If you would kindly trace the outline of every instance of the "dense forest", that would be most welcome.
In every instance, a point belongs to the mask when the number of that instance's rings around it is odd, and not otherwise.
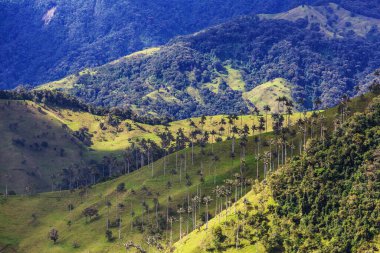
[[[298,109],[315,109],[314,105],[316,101],[321,101],[320,108],[332,106],[345,94],[353,97],[365,84],[364,80],[370,81],[373,73],[380,63],[380,34],[375,28],[364,38],[346,31],[340,38],[330,38],[319,32],[319,24],[314,24],[310,30],[306,18],[293,22],[282,20],[261,20],[255,16],[246,16],[224,24],[207,29],[195,34],[176,38],[153,54],[127,58],[95,69],[90,73],[76,75],[75,84],[70,93],[96,105],[107,106],[116,106],[129,105],[145,113],[149,112],[161,116],[171,116],[182,119],[191,116],[238,113],[248,113],[253,106],[242,96],[259,85],[277,78],[284,78],[293,85],[292,90],[292,99],[300,105]]]
[[[30,84],[34,85],[60,78],[83,68],[97,66],[119,57],[144,48],[165,43],[176,35],[187,34],[194,32],[214,24],[220,23],[236,16],[257,13],[273,13],[288,10],[302,4],[318,4],[328,2],[319,0],[270,0],[266,1],[256,0],[252,1],[240,0],[187,1],[183,0],[138,1],[134,0],[112,1],[98,1],[83,0],[79,1],[47,0],[30,2],[26,0],[18,1],[0,0],[0,59],[0,88],[12,88],[20,84]],[[331,0],[356,13],[379,18],[379,8],[376,1]]]
[[[252,187],[253,191],[240,200],[240,207],[233,206],[227,211],[216,217],[210,228],[203,227],[175,245],[178,252],[237,252],[241,250],[247,252],[301,252],[378,252],[377,239],[380,229],[378,218],[380,214],[379,198],[380,190],[379,184],[380,152],[380,97],[378,96],[360,113],[350,114],[352,104],[345,102],[340,105],[334,121],[322,123],[321,128],[327,126],[333,130],[322,133],[315,129],[314,137],[305,142],[304,152],[293,157],[290,161],[275,172],[271,173],[262,183],[257,183]],[[313,136],[312,123],[307,134]],[[212,238],[206,238],[207,231],[212,232]],[[193,247],[194,240],[200,243]],[[357,100],[366,100],[364,96]]]
[[[230,0],[226,1],[215,0],[211,1],[177,0],[144,1],[136,0],[110,1],[77,0],[66,1],[60,0],[26,1],[18,1],[0,0],[0,56],[2,60],[0,64],[0,88],[10,88],[20,84],[37,84],[56,79],[85,67],[100,65],[119,57],[150,46],[163,44],[173,37],[180,34],[188,34],[238,15],[263,12],[274,12],[288,9],[301,3],[301,0],[293,0],[285,3],[277,0],[265,1]]]

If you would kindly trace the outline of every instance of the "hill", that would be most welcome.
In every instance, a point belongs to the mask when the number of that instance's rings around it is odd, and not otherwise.
[[[1,40],[0,45],[0,88],[13,88],[17,85],[22,84],[35,85],[61,78],[87,67],[97,66],[142,49],[163,44],[175,36],[192,33],[212,25],[226,21],[230,18],[251,13],[273,13],[286,10],[301,4],[302,0],[290,0],[286,1],[274,0],[267,1],[229,0],[202,1],[192,0],[170,0],[148,1],[125,0],[102,2],[104,1],[74,0],[69,1],[57,0],[53,1],[45,0],[34,2],[26,0],[17,1],[9,0],[0,0],[0,15],[2,19],[0,33]]]
[[[376,97],[364,113],[357,113],[342,124],[325,140],[315,140],[308,143],[307,152],[300,157],[296,157],[288,164],[278,170],[268,177],[265,182],[254,185],[251,191],[235,204],[211,220],[208,225],[204,225],[179,241],[174,245],[175,251],[183,253],[198,252],[310,252],[318,251],[335,252],[377,252],[380,244],[379,235],[379,226],[377,219],[380,210],[378,197],[380,193],[379,183],[380,153],[379,131],[380,115],[380,97]],[[353,137],[356,143],[351,143]]]
[[[0,200],[0,244],[10,252],[14,251],[31,253],[38,252],[81,252],[90,250],[92,252],[125,252],[124,244],[139,246],[154,252],[158,248],[169,248],[172,243],[227,207],[232,206],[235,201],[246,193],[252,183],[249,178],[261,180],[270,172],[288,163],[288,157],[305,152],[302,143],[306,142],[305,135],[318,139],[329,135],[329,129],[334,127],[334,119],[342,117],[345,119],[357,111],[361,111],[374,98],[370,94],[356,99],[342,107],[332,109],[308,119],[299,114],[300,121],[296,128],[305,129],[298,133],[291,130],[294,124],[287,120],[287,116],[274,117],[275,132],[263,134],[258,138],[246,136],[242,130],[229,140],[212,144],[196,145],[194,151],[191,147],[165,157],[153,163],[149,163],[139,170],[110,181],[91,186],[72,187],[71,191],[67,191],[19,196],[9,196]],[[57,243],[51,242],[45,235],[54,228],[57,229],[59,235]],[[96,209],[98,214],[86,218],[84,214],[86,208]],[[214,202],[202,201],[208,196],[212,196]],[[107,233],[108,239],[105,235],[106,230],[113,231]],[[286,141],[280,142],[281,137]]]
[[[329,37],[335,36],[344,37],[348,34],[353,33],[364,38],[372,30],[379,30],[380,26],[380,20],[378,19],[355,14],[347,10],[336,4],[330,3],[331,4],[320,6],[308,6],[304,5],[283,13],[264,15],[258,15],[262,18],[267,19],[281,19],[295,22],[300,19],[308,20],[308,27],[311,29],[319,29]]]
[[[279,113],[281,111],[278,107],[278,103],[276,102],[277,98],[281,97],[285,97],[292,102],[292,88],[294,87],[285,80],[281,78],[278,78],[258,86],[249,91],[243,93],[242,95],[245,100],[249,101],[249,104],[253,105],[261,111],[264,111],[264,106],[269,106],[273,112]]]
[[[39,192],[68,187],[69,182],[63,182],[69,175],[74,174],[79,178],[79,184],[87,184],[88,180],[94,183],[102,181],[110,177],[124,174],[128,162],[128,171],[136,170],[144,164],[138,156],[129,154],[136,152],[140,153],[143,146],[149,145],[144,161],[156,160],[164,155],[160,134],[169,131],[175,138],[181,129],[188,140],[192,132],[197,131],[194,142],[199,141],[202,137],[199,131],[207,132],[209,142],[221,141],[230,138],[232,125],[242,128],[246,123],[249,127],[253,124],[258,126],[260,116],[254,115],[244,115],[234,118],[229,115],[219,115],[162,123],[131,116],[124,117],[122,113],[96,113],[97,109],[85,110],[86,104],[81,108],[74,107],[75,102],[70,106],[69,102],[57,102],[62,100],[59,93],[48,91],[35,91],[33,95],[27,100],[0,99],[0,128],[3,137],[0,141],[0,159],[1,165],[0,190],[4,193],[7,186],[9,192],[15,192],[19,194],[31,192]],[[267,131],[271,131],[273,121],[269,114],[267,118]],[[174,152],[178,147],[171,147],[167,152]],[[295,121],[298,115],[291,115],[290,119]],[[11,97],[15,99],[19,96],[16,91]],[[108,175],[111,167],[114,175]],[[185,146],[189,146],[191,142],[187,142]]]
[[[285,91],[298,105],[298,109],[315,108],[315,102],[321,101],[320,108],[332,107],[344,95],[354,96],[364,85],[363,81],[370,77],[379,65],[378,49],[380,41],[379,31],[369,28],[373,24],[378,24],[380,20],[357,16],[351,18],[347,11],[334,5],[324,5],[317,7],[301,7],[268,19],[259,18],[255,16],[245,16],[223,24],[203,30],[194,34],[175,38],[171,42],[148,55],[141,54],[121,59],[117,62],[81,72],[62,80],[42,86],[59,89],[63,87],[66,91],[92,104],[104,106],[129,106],[140,113],[171,117],[178,119],[208,115],[239,113],[241,111],[248,113],[253,106],[254,97],[263,97],[263,93],[252,96],[252,92],[266,91],[259,87],[279,78],[292,85],[291,91]],[[353,26],[345,26],[343,33],[338,31],[345,20],[355,22]],[[318,22],[306,19],[308,14],[318,12]],[[327,32],[331,33],[329,29],[337,29],[337,36],[326,36]],[[332,21],[332,26],[325,28],[325,23],[333,17],[339,19]],[[273,92],[275,96],[282,93],[281,89]],[[288,17],[291,21],[279,19]],[[247,99],[247,93],[252,97]]]

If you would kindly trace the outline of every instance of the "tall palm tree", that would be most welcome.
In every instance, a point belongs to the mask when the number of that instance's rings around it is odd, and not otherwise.
[[[199,123],[201,126],[202,133],[203,133],[204,127],[205,123],[206,125],[206,120],[207,120],[206,116],[202,115]]]
[[[209,205],[209,204],[212,200],[210,196],[205,196],[203,199],[204,202],[206,206],[206,229],[208,229],[209,211],[208,213]]]
[[[265,105],[263,108],[264,112],[265,110],[265,115],[266,119],[265,120],[266,124],[265,128],[267,133],[268,131],[268,115],[271,110],[271,109],[269,105]]]
[[[264,153],[263,157],[264,169],[263,168],[264,179],[266,178],[268,171],[268,166],[270,162],[271,156],[270,151],[269,153],[268,151]]]
[[[211,145],[212,153],[214,153],[214,150],[213,145],[215,141],[215,139],[216,131],[213,129],[210,134],[211,134],[212,138]]]
[[[110,207],[112,206],[111,202],[106,198],[106,204],[105,202],[107,209],[107,213],[106,226],[106,230],[110,229],[109,228],[109,222],[110,224],[109,215]]]
[[[172,247],[173,241],[173,222],[175,221],[175,217],[172,216],[168,218],[168,220],[170,224],[170,247]]]
[[[235,153],[235,142],[236,138],[235,135],[238,134],[239,130],[235,125],[232,128],[231,133],[232,131],[232,139],[231,146],[232,144],[231,149],[231,154],[234,155]]]
[[[191,147],[192,153],[191,155],[192,165],[194,165],[194,143],[197,138],[197,137],[199,133],[200,132],[196,130],[192,130],[194,131],[191,131],[190,135],[191,143]]]
[[[195,229],[197,225],[197,217],[196,219],[197,211],[197,207],[200,201],[200,199],[197,195],[192,198],[192,200],[193,208],[192,208],[194,216],[193,221],[193,229]]]
[[[181,207],[181,208],[178,209],[177,212],[179,214],[180,218],[179,219],[180,227],[179,236],[180,234],[180,239],[182,239],[182,214],[185,213],[185,209]]]

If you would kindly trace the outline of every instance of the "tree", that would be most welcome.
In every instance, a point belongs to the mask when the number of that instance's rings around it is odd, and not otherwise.
[[[193,213],[193,229],[195,229],[197,225],[197,217],[196,219],[197,213],[197,207],[200,201],[200,198],[198,196],[194,196],[192,199],[193,209],[192,207]]]
[[[270,106],[269,105],[265,105],[263,109],[265,112],[266,119],[265,120],[266,125],[265,128],[266,130],[264,131],[268,132],[268,114],[271,110]]]
[[[95,208],[87,207],[89,208],[87,208],[82,212],[85,217],[86,217],[86,224],[87,222],[87,217],[89,217],[91,221],[92,217],[97,216],[98,216],[98,210]]]
[[[204,204],[205,202],[206,208],[206,229],[208,229],[209,211],[208,213],[209,205],[212,200],[210,196],[205,196],[203,199]]]
[[[135,242],[130,241],[124,244],[124,245],[127,251],[132,248],[134,248],[140,253],[146,253],[146,251],[141,247],[143,246],[133,243]]]
[[[59,231],[54,228],[52,228],[49,233],[48,236],[49,239],[53,241],[53,242],[55,245],[59,237],[58,232]]]
[[[185,213],[185,209],[181,207],[181,209],[180,207],[177,211],[180,217],[179,219],[180,227],[179,236],[180,234],[180,239],[182,239],[182,214]]]
[[[106,226],[106,230],[110,229],[109,228],[109,222],[110,224],[109,215],[109,210],[112,205],[112,203],[106,199],[106,203],[105,204],[107,208],[107,213]]]
[[[170,247],[172,247],[173,241],[173,222],[175,221],[175,217],[171,216],[168,220],[170,224]]]
[[[117,192],[121,193],[119,192],[124,192],[125,190],[125,183],[123,182],[117,185],[117,190],[116,188]]]
[[[114,239],[112,231],[107,229],[105,233],[105,235],[107,239],[108,242],[112,242]]]
[[[214,152],[213,143],[214,145],[216,132],[215,130],[212,130],[210,134],[211,134],[212,138],[211,144],[212,152],[213,154]]]

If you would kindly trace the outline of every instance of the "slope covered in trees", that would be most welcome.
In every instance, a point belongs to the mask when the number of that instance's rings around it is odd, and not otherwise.
[[[202,141],[208,143],[214,143],[231,138],[232,128],[253,124],[259,125],[260,115],[274,113],[277,109],[277,102],[272,98],[273,108],[268,111],[257,112],[253,115],[218,115],[210,117],[202,117],[170,122],[163,120],[138,116],[128,109],[112,109],[89,106],[72,97],[60,92],[39,90],[30,92],[21,90],[9,92],[0,91],[0,127],[3,137],[0,141],[0,157],[1,167],[0,188],[3,193],[6,187],[9,192],[18,194],[70,188],[72,184],[85,185],[89,183],[93,184],[125,173],[140,168],[144,163],[154,161],[165,155],[164,146],[169,154],[190,145],[190,138],[195,143]],[[180,134],[188,141],[176,147],[164,145],[163,141],[166,137],[177,138]],[[268,115],[266,131],[271,131],[273,119]],[[298,115],[289,115],[290,120],[295,120]],[[259,133],[256,131],[247,135],[249,136]]]
[[[342,115],[334,121],[335,129],[324,138],[309,140],[304,153],[300,156],[294,157],[290,163],[282,167],[267,178],[265,182],[255,185],[250,193],[243,197],[238,203],[216,217],[211,221],[207,229],[205,225],[200,229],[193,232],[174,245],[176,252],[186,253],[195,252],[312,252],[316,251],[329,252],[378,252],[380,229],[378,219],[380,212],[379,194],[380,166],[380,97],[376,97],[368,107],[361,113],[357,113],[350,117]],[[345,112],[342,106],[340,112]]]
[[[334,0],[329,1],[313,0],[256,0],[252,1],[242,0],[215,0],[211,1],[183,0],[138,1],[134,0],[112,1],[97,1],[83,0],[79,1],[47,0],[32,2],[25,0],[20,1],[0,0],[0,13],[1,19],[0,28],[0,59],[0,88],[12,88],[20,84],[30,84],[34,85],[57,79],[86,67],[98,66],[122,56],[147,47],[163,44],[175,36],[191,33],[240,15],[255,13],[275,13],[285,11],[303,4],[317,4],[335,2],[347,9],[356,13],[380,19],[378,0],[363,1],[355,0]]]
[[[121,106],[126,105],[144,113],[149,112],[155,115],[182,118],[193,116],[248,112],[252,106],[252,98],[245,96],[258,86],[281,77],[292,85],[292,98],[304,108],[313,108],[316,101],[321,101],[322,108],[334,105],[345,94],[351,96],[357,93],[356,86],[364,86],[361,82],[371,75],[380,63],[379,49],[380,37],[378,30],[373,29],[364,36],[350,32],[350,27],[339,33],[339,36],[327,36],[323,29],[325,23],[311,23],[306,19],[299,19],[294,22],[283,20],[272,20],[260,19],[255,16],[247,16],[202,31],[194,34],[173,39],[170,43],[151,54],[125,58],[117,62],[76,74],[58,82],[60,87],[66,87],[69,92],[89,102],[99,105]],[[323,14],[329,15],[329,6],[322,6],[317,10],[324,10]],[[333,16],[348,12],[337,11]],[[54,87],[54,83],[46,86]],[[329,21],[330,15],[325,17]]]
[[[362,122],[359,116],[354,116],[356,121],[347,119],[356,112],[362,111],[372,99],[373,95],[366,95],[351,101],[343,100],[341,106],[323,113],[313,113],[312,117],[307,118],[299,112],[293,120],[282,110],[272,116],[273,133],[266,133],[265,114],[261,115],[258,124],[240,125],[239,118],[233,119],[227,129],[229,141],[207,144],[202,124],[192,128],[196,131],[203,133],[194,139],[187,140],[180,138],[171,141],[163,135],[162,144],[167,153],[169,146],[181,149],[187,141],[191,147],[167,156],[153,163],[149,158],[149,151],[139,152],[145,164],[143,168],[111,181],[95,185],[89,182],[69,185],[71,190],[27,196],[11,196],[3,197],[0,203],[0,244],[10,250],[14,249],[20,252],[70,252],[79,250],[123,252],[127,248],[137,247],[146,251],[157,252],[171,249],[174,242],[200,226],[208,223],[209,219],[230,207],[249,190],[254,180],[260,181],[281,167],[290,168],[301,163],[304,169],[309,170],[313,163],[307,157],[315,153],[313,149],[324,145],[331,148],[331,153],[336,151],[334,135],[330,135],[335,124],[339,133],[339,124],[343,122]],[[287,209],[292,202],[292,199],[283,198],[285,184],[280,181],[280,186],[273,197],[276,201],[289,201],[280,206]],[[377,143],[378,138],[359,138],[370,148]],[[299,180],[305,178],[294,174],[294,179],[287,177],[280,177],[275,180]],[[368,120],[368,124],[378,124],[376,113],[377,109],[373,107],[374,120]],[[276,245],[277,239],[269,238],[269,245]],[[276,205],[276,215],[285,215]],[[290,162],[288,158],[295,155],[302,156]],[[247,137],[253,131],[260,134],[255,137]],[[364,157],[371,157],[364,152],[358,162]],[[261,224],[261,216],[253,219]],[[274,182],[272,178],[267,178],[267,182]],[[222,243],[220,247],[231,247]],[[371,130],[367,136],[373,136]],[[78,182],[76,178],[71,182]],[[324,215],[329,214],[326,209]],[[350,138],[343,134],[344,138]]]
[[[107,1],[79,0],[49,0],[35,1],[23,0],[19,1],[7,0],[0,0],[0,59],[0,88],[10,88],[20,84],[37,84],[57,79],[86,67],[97,66],[144,48],[165,43],[176,35],[192,33],[207,27],[227,20],[232,17],[252,13],[272,13],[292,8],[304,2],[300,0],[270,0],[266,1],[228,0],[199,1],[195,0],[160,0],[152,1],[130,0]]]

